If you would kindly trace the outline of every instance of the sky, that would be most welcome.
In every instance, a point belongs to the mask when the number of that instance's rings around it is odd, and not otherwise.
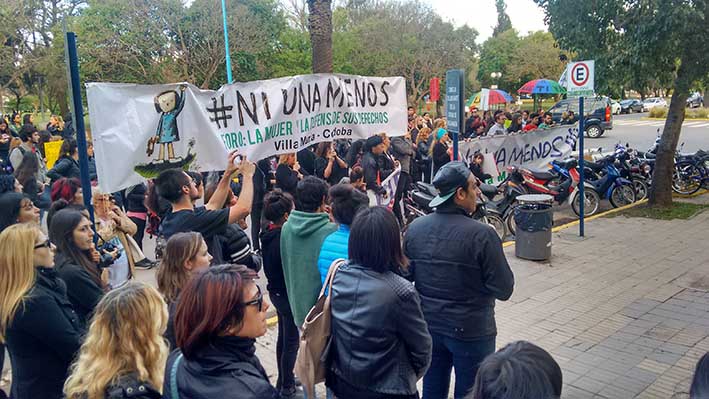
[[[476,42],[481,43],[491,36],[494,28],[497,23],[497,14],[494,0],[422,0],[426,3],[430,4],[439,15],[459,26],[466,24],[476,29],[480,33]],[[506,11],[510,18],[513,26],[520,34],[525,34],[530,31],[547,30],[544,21],[544,12],[531,0],[506,0],[507,7]]]

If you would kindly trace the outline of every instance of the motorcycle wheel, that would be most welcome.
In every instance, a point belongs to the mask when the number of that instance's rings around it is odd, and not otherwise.
[[[514,208],[512,208],[510,212],[508,212],[505,218],[505,222],[508,232],[512,235],[516,235],[516,225],[514,219]]]
[[[647,183],[643,179],[639,178],[633,178],[632,181],[636,194],[636,201],[639,201],[646,198],[648,193],[649,188]]]
[[[501,217],[495,214],[488,213],[487,218],[487,224],[491,226],[495,231],[500,239],[503,240],[506,235],[505,223]]]
[[[612,206],[616,208],[623,206],[628,205],[636,201],[636,194],[634,186],[627,184],[623,184],[613,188],[611,192],[609,200]]]
[[[600,203],[600,197],[596,191],[589,188],[584,189],[584,195],[585,199],[584,204],[584,216],[590,216],[594,214],[598,211]],[[572,203],[572,209],[576,215],[580,217],[580,204],[581,196],[577,193]]]
[[[672,190],[683,195],[690,195],[696,193],[702,186],[701,181],[702,173],[696,165],[689,163],[681,163],[676,165],[673,173]]]

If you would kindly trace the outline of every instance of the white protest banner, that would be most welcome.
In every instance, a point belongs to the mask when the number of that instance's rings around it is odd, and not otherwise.
[[[377,195],[376,206],[384,206],[391,210],[393,209],[395,197],[396,190],[400,176],[401,168],[397,167],[385,180],[381,182],[381,186],[386,190],[386,198],[381,195]]]
[[[381,132],[394,136],[405,134],[407,127],[405,80],[400,77],[367,77],[337,74],[316,74],[225,85],[216,91],[200,89],[190,84],[144,85],[113,83],[87,83],[87,99],[100,188],[105,192],[114,192],[158,175],[161,171],[171,168],[202,171],[224,170],[228,151],[236,150],[254,162],[268,156],[294,152],[320,142],[341,139],[362,139]]]
[[[489,180],[487,184],[498,184],[506,179],[506,167],[510,165],[526,167],[535,170],[548,170],[547,164],[553,160],[561,160],[570,156],[578,138],[578,125],[563,125],[544,130],[536,130],[528,132],[477,138],[469,141],[463,141],[459,142],[459,148],[464,160],[470,163],[476,153],[493,154],[496,165],[500,173],[498,177]],[[486,169],[484,164],[490,157],[486,157],[482,168]]]

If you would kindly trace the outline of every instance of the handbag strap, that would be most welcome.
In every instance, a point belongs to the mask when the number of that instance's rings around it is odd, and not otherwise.
[[[178,367],[183,357],[183,353],[179,353],[171,369],[170,378],[171,395],[171,399],[179,399],[179,394],[177,384],[177,375]]]
[[[328,287],[326,292],[331,292],[332,281],[334,280],[334,276],[340,266],[347,261],[344,259],[337,259],[333,261],[329,269],[324,283],[321,289],[319,296],[320,297],[324,296],[326,287]]]

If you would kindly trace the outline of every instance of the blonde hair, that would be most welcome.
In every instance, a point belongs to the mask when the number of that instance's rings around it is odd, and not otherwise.
[[[430,135],[431,131],[431,129],[427,127],[424,127],[419,130],[419,132],[417,136],[416,143],[417,145],[425,139],[426,141]]]
[[[157,271],[156,277],[158,288],[168,303],[174,302],[182,289],[190,277],[190,273],[185,267],[184,263],[195,258],[199,252],[203,239],[200,233],[194,232],[187,232],[173,235],[167,242],[164,253]]]
[[[165,365],[168,353],[168,347],[163,337],[167,324],[168,317],[167,306],[156,289],[144,283],[130,282],[108,293],[98,303],[85,340],[71,369],[71,374],[64,386],[64,393],[68,399],[104,399],[106,388],[114,384],[123,376],[134,373],[140,381],[147,382],[158,390],[162,389]]]
[[[279,156],[278,164],[288,164],[288,162],[291,156],[295,156],[295,153],[286,153],[288,154],[283,154]]]
[[[35,240],[42,233],[35,224],[23,223],[13,225],[5,229],[0,235],[0,342],[5,342],[6,332],[22,302],[35,283],[36,273],[34,266],[34,252]]]

